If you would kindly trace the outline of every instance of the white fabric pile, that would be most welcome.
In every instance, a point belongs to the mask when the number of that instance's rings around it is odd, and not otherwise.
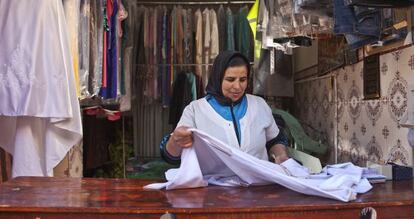
[[[156,183],[145,186],[146,189],[160,189],[165,188],[168,190],[172,189],[187,188],[204,187],[210,184],[225,186],[242,186],[265,185],[277,183],[285,187],[300,193],[330,198],[346,202],[356,199],[356,194],[369,191],[372,187],[368,181],[362,177],[362,168],[354,166],[350,163],[328,166],[323,170],[321,174],[311,175],[308,170],[300,165],[291,158],[280,165],[259,159],[239,150],[230,147],[218,140],[196,129],[190,129],[193,133],[193,147],[184,149],[181,156],[181,166],[177,169],[171,169],[166,172],[167,183]]]

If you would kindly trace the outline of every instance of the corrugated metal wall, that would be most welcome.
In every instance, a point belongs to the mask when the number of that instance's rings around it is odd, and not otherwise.
[[[162,106],[159,100],[154,100],[144,96],[145,79],[147,69],[143,66],[139,66],[132,75],[131,79],[131,83],[132,99],[131,97],[133,124],[133,140],[135,157],[140,158],[153,158],[160,157],[159,144],[163,136],[172,132],[171,127],[168,123],[169,109]]]
[[[149,104],[145,104],[143,102],[134,104],[133,108],[134,130],[134,142],[135,156],[139,158],[152,158],[160,156],[159,149],[159,144],[163,136],[171,132],[171,125],[168,124],[168,108],[163,108],[160,103],[156,102]]]

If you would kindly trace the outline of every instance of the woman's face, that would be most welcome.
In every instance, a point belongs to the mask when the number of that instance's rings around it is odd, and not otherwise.
[[[222,83],[222,92],[225,97],[229,98],[234,102],[241,98],[243,95],[247,87],[248,82],[248,78],[247,75],[248,71],[246,66],[243,65],[241,66],[228,67],[225,71],[224,77]]]

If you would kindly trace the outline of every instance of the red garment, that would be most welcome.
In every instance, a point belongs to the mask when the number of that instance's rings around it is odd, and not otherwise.
[[[107,33],[105,29],[103,32],[103,53],[102,70],[102,82],[101,87],[106,88],[107,82]]]
[[[108,26],[111,26],[110,19],[113,13],[113,4],[112,0],[107,0],[107,2],[106,15],[108,19],[107,23],[108,21]]]
[[[87,115],[93,116],[94,115],[98,117],[105,117],[110,121],[115,121],[120,119],[122,114],[122,112],[105,109],[100,106],[94,106],[90,107],[87,107],[83,109],[84,113]]]

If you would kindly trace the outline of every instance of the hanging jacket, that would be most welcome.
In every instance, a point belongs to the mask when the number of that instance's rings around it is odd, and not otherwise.
[[[170,105],[169,120],[169,124],[172,124],[174,129],[179,121],[181,116],[184,109],[192,100],[192,86],[190,82],[187,77],[186,73],[182,72],[180,73],[179,73],[173,85],[173,91]]]

